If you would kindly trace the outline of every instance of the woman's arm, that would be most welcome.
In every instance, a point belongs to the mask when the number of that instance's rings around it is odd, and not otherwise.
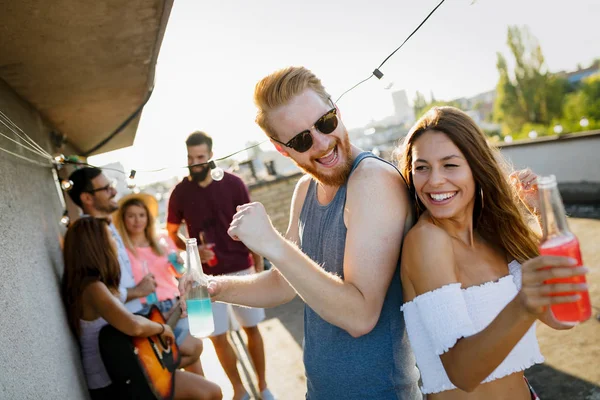
[[[150,320],[142,316],[136,315],[128,311],[123,304],[112,294],[104,283],[100,282],[94,282],[85,288],[83,294],[83,301],[89,303],[97,313],[111,325],[128,336],[145,337],[161,334],[166,330],[164,325]]]

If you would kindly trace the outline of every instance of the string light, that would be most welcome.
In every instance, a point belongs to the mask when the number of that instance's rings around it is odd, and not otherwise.
[[[73,182],[70,180],[62,180],[61,183],[61,187],[63,190],[68,192],[69,191],[73,188]]]
[[[373,70],[373,74],[382,84],[384,89],[387,90],[391,89],[391,88],[394,84],[394,82],[385,77],[385,75],[378,69]]]
[[[214,161],[210,161],[207,166],[212,170],[210,171],[212,179],[216,181],[220,181],[222,180],[224,176],[224,172],[222,168],[218,167]]]
[[[60,223],[67,227],[69,226],[70,222],[70,217],[68,216],[68,212],[69,211],[65,210],[61,219],[60,218]]]
[[[136,187],[136,182],[134,181],[136,173],[136,170],[131,170],[129,177],[126,180],[127,187],[130,189],[132,189]]]

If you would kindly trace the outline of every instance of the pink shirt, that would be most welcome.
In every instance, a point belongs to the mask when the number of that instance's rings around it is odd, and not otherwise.
[[[178,288],[178,282],[171,270],[170,264],[167,258],[167,254],[159,256],[154,253],[151,247],[136,247],[137,256],[127,249],[135,282],[137,285],[147,273],[152,273],[155,277],[157,285],[156,290],[158,301],[162,301],[176,298],[180,294]],[[169,251],[175,250],[179,252],[170,238],[165,237]],[[145,272],[143,262],[145,261],[149,272]],[[146,298],[141,298],[142,303],[146,304]]]

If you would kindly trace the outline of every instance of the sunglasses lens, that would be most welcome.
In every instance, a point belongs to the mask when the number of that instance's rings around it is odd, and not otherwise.
[[[329,134],[333,132],[337,128],[338,124],[338,120],[334,109],[322,117],[316,124],[315,122],[315,126],[322,134]]]
[[[313,143],[312,135],[307,130],[295,137],[292,143],[289,143],[292,148],[298,152],[303,153],[310,149]]]

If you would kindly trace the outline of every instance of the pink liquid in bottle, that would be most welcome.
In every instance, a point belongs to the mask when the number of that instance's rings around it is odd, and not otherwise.
[[[565,322],[581,322],[590,318],[592,313],[589,293],[586,289],[585,291],[564,293],[562,295],[569,295],[580,294],[580,299],[575,302],[556,304],[551,305],[551,309],[556,319]],[[557,237],[546,241],[540,246],[540,255],[569,257],[577,260],[577,266],[583,266],[579,243],[576,237],[572,233],[568,236]],[[586,279],[584,275],[565,278],[556,278],[543,282],[549,284],[562,283],[586,283]]]

